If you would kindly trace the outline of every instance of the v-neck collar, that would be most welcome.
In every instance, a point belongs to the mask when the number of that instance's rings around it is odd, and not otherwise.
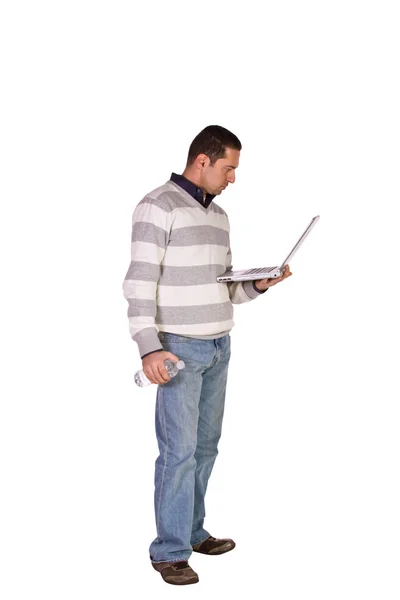
[[[198,203],[207,208],[212,201],[216,196],[207,192],[204,199],[204,190],[193,182],[188,179],[183,175],[180,175],[173,172],[171,175],[170,180],[189,193]]]
[[[201,210],[207,214],[210,210],[210,208],[212,204],[212,202],[211,201],[207,207],[203,205],[198,201],[188,192],[178,184],[171,180],[170,179],[169,183],[185,196],[193,207],[201,209]]]

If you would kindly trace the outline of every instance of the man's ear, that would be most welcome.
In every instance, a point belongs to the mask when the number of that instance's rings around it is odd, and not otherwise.
[[[209,157],[205,154],[200,154],[196,157],[195,161],[196,167],[200,170],[202,170],[208,166],[209,166],[210,162],[210,161]]]

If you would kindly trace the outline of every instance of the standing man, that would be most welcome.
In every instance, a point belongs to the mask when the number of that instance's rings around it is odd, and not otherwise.
[[[198,582],[198,576],[187,563],[192,551],[215,556],[230,551],[236,546],[233,540],[214,538],[204,527],[205,508],[204,501],[208,482],[217,454],[217,446],[221,434],[230,350],[230,331],[234,325],[232,304],[248,302],[291,275],[288,265],[282,277],[272,280],[220,283],[216,281],[217,276],[232,266],[227,213],[213,200],[230,184],[234,184],[242,146],[238,138],[224,127],[214,125],[203,128],[190,145],[186,167],[182,175],[172,173],[170,180],[145,196],[136,207],[133,218],[131,263],[123,283],[124,295],[129,304],[128,313],[131,334],[139,349],[144,372],[152,383],[159,384],[156,402],[156,430],[159,452],[155,465],[155,513],[157,536],[150,546],[150,561],[166,582],[180,585]],[[163,364],[166,358],[185,361],[185,368],[174,378],[170,378]]]

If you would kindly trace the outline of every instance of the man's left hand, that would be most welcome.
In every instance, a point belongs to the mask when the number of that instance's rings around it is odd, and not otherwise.
[[[258,290],[263,291],[277,284],[286,279],[292,275],[289,265],[286,265],[283,273],[280,277],[273,279],[264,279],[255,281],[255,286],[256,286]]]

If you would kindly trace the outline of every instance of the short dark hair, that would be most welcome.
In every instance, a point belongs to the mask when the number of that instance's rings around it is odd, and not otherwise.
[[[233,133],[221,126],[215,125],[210,125],[205,128],[195,137],[190,146],[188,154],[187,165],[191,165],[199,154],[206,154],[209,158],[212,166],[217,160],[225,157],[225,152],[227,147],[241,151],[242,147],[240,140]]]

